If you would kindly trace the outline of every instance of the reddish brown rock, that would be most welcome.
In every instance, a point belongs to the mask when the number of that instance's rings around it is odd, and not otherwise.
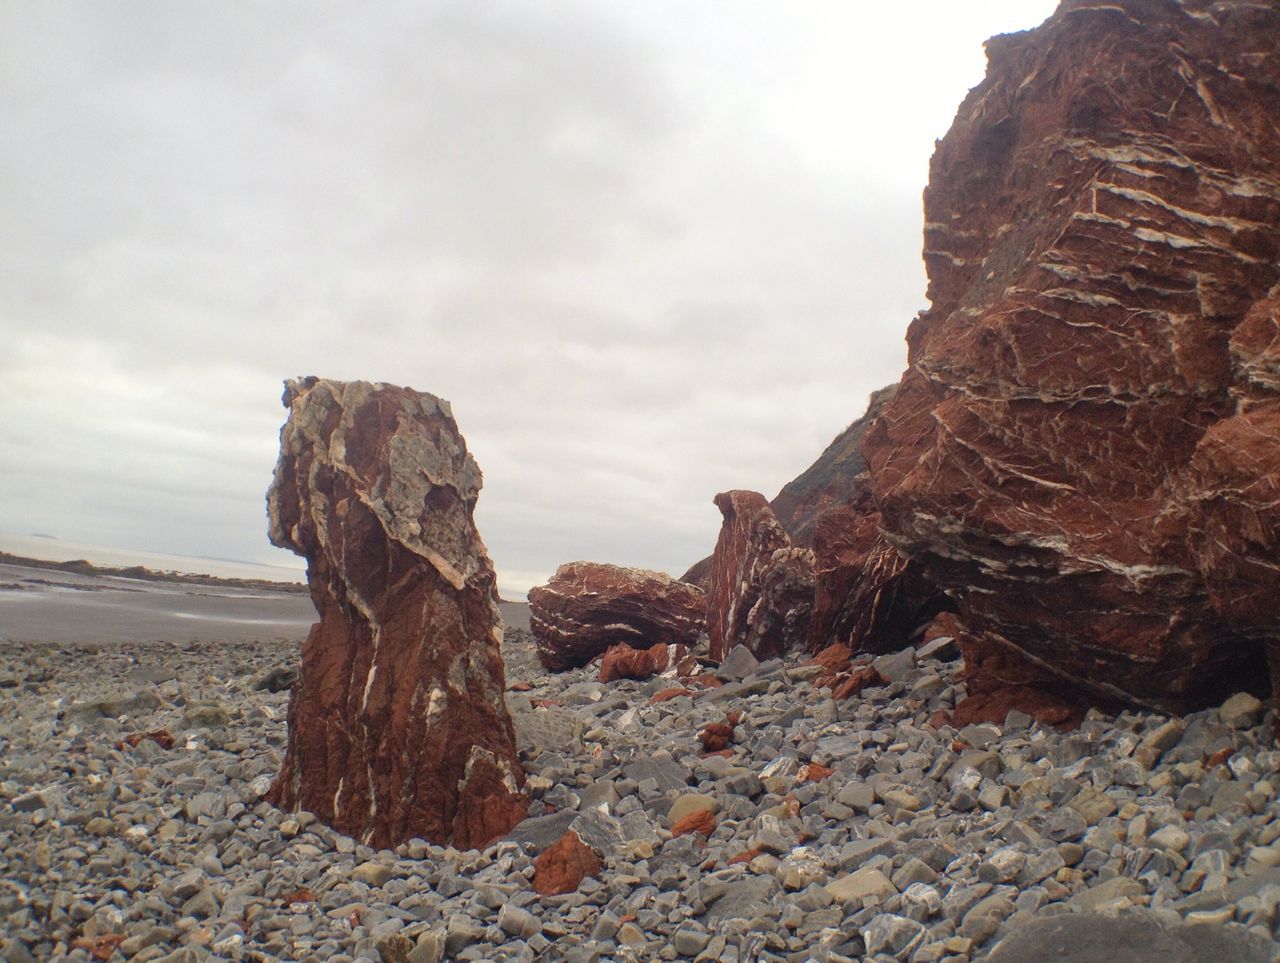
[[[762,494],[747,491],[732,491],[718,494],[714,499],[724,518],[711,565],[711,588],[707,597],[707,630],[710,641],[710,658],[720,662],[733,646],[741,643],[759,658],[773,657],[805,644],[813,601],[813,555],[809,550],[792,547],[790,538],[774,516]]]
[[[670,827],[673,838],[694,833],[698,833],[708,839],[716,827],[716,820],[712,811],[708,809],[702,809],[690,813],[680,819]]]
[[[881,517],[865,488],[866,476],[858,478],[846,504],[834,506],[813,521],[812,533],[815,562],[815,599],[808,632],[808,647],[813,652],[833,644],[845,644],[857,652],[888,652],[905,648],[947,602],[940,592],[925,578],[919,565],[910,561],[885,540],[880,530]]]
[[[741,721],[742,715],[741,711],[736,710],[727,714],[722,722],[708,724],[699,734],[699,739],[706,753],[717,753],[724,750],[733,743],[735,726]]]
[[[863,689],[887,684],[886,680],[868,662],[866,657],[855,661],[853,649],[841,644],[835,644],[827,647],[816,654],[807,664],[822,666],[822,672],[813,679],[813,686],[830,688],[833,700],[841,701],[861,693]]]
[[[525,813],[527,801],[519,792],[523,781],[505,701],[494,571],[471,518],[482,480],[444,400],[390,385],[308,379],[287,382],[284,401],[290,413],[281,433],[281,453],[268,499],[271,540],[307,558],[310,592],[321,617],[304,642],[300,675],[290,694],[287,754],[269,798],[282,808],[307,810],[336,829],[377,848],[395,845],[414,836],[463,848],[480,846],[506,833]]]
[[[1237,630],[1264,640],[1280,639],[1280,508],[1280,371],[1280,289],[1279,285],[1253,307],[1233,333],[1229,348],[1236,379],[1232,392],[1236,408],[1233,415],[1211,426],[1200,440],[1177,492],[1186,500],[1191,555],[1207,587],[1215,610]]]
[[[756,857],[764,853],[763,849],[753,848],[741,852],[731,857],[726,861],[728,866],[743,863],[748,863]]]
[[[832,768],[815,762],[810,762],[802,767],[797,774],[797,783],[815,782],[819,782],[831,776],[836,771]]]
[[[546,896],[562,895],[576,891],[587,876],[598,876],[602,868],[600,856],[583,842],[574,831],[570,830],[555,843],[538,856],[534,864],[533,888],[539,895]]]
[[[163,749],[170,750],[175,746],[175,739],[168,730],[160,729],[152,731],[132,733],[119,743],[117,743],[117,748],[123,748],[124,746],[135,747],[145,740],[153,741]]]
[[[695,690],[691,690],[683,687],[672,687],[660,691],[651,697],[646,704],[651,705],[655,705],[666,702],[679,697],[688,696],[692,697],[697,694]]]
[[[661,644],[645,649],[636,649],[623,643],[609,648],[602,657],[597,681],[607,682],[623,679],[645,680],[672,670],[675,675],[686,676],[697,666],[697,661],[691,658],[687,646]]]
[[[1115,700],[1175,711],[1209,702],[1257,672],[1262,638],[1275,638],[1275,501],[1265,489],[1280,469],[1269,406],[1277,395],[1274,310],[1265,304],[1280,275],[1280,71],[1280,10],[1275,4],[1067,0],[1041,28],[990,41],[988,77],[968,97],[934,156],[925,202],[930,307],[908,331],[909,370],[864,439],[872,490],[889,541],[953,596],[973,640],[964,653],[971,668],[1020,665],[1020,676],[1074,701]],[[991,672],[971,676],[971,694],[994,693],[1001,681]]]
[[[706,600],[703,590],[662,573],[593,562],[578,561],[562,565],[547,584],[530,590],[530,627],[537,641],[539,658],[546,667],[555,672],[586,665],[614,645],[625,644],[641,649],[660,644],[693,645],[704,628]]]
[[[865,433],[897,388],[892,386],[873,393],[866,413],[842,432],[807,470],[785,486],[769,505],[794,546],[814,549],[814,600],[806,641],[811,652],[839,642],[859,651],[889,652],[909,645],[918,629],[946,603],[940,593],[923,578],[918,566],[896,551],[880,534],[880,515],[871,498],[860,445]],[[711,556],[693,565],[681,578],[710,587]]]

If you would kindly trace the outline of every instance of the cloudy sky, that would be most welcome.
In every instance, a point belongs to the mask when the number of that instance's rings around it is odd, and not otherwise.
[[[889,4],[728,0],[458,0],[377,3],[4,0],[0,9],[0,460],[0,528],[126,548],[280,562],[288,557],[266,543],[264,497],[276,456],[282,377],[303,374],[401,383],[447,397],[486,477],[477,518],[507,594],[543,580],[561,562],[582,557],[679,572],[711,549],[720,524],[711,496],[736,486],[774,494],[861,412],[869,391],[900,376],[905,327],[924,302],[920,199],[931,149],[984,69],[983,39],[1040,23],[1054,0],[915,0]]]

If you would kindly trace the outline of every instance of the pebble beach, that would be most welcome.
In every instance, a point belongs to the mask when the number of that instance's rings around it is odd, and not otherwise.
[[[1089,716],[1078,729],[1060,733],[1013,712],[1003,726],[931,727],[927,720],[962,696],[961,665],[942,645],[928,655],[907,651],[876,660],[886,684],[837,704],[801,656],[761,663],[739,649],[717,670],[723,685],[668,699],[674,679],[599,683],[593,667],[552,675],[540,669],[528,630],[513,624],[503,649],[509,696],[533,808],[511,836],[481,851],[456,851],[416,840],[389,851],[371,850],[300,813],[282,813],[262,800],[282,759],[289,684],[300,657],[297,643],[0,643],[0,908],[4,921],[0,956],[9,961],[403,960],[824,960],[925,961],[1087,959],[1091,939],[1133,948],[1114,959],[1271,960],[1280,905],[1280,754],[1270,736],[1271,711],[1248,693],[1182,719],[1141,712]],[[604,870],[567,895],[540,897],[531,886],[534,859],[570,828],[603,855]],[[733,711],[742,713],[724,751],[708,754],[698,734]],[[699,812],[701,831],[673,835],[672,826]],[[1048,938],[1086,955],[1048,955]]]

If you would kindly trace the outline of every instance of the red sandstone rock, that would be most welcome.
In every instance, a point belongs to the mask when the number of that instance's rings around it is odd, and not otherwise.
[[[620,679],[644,680],[673,670],[677,675],[686,676],[697,666],[696,660],[692,659],[686,646],[661,644],[642,650],[619,644],[609,648],[602,657],[598,678],[599,682],[608,682]]]
[[[797,777],[797,782],[801,783],[822,781],[830,776],[834,773],[834,769],[818,763],[811,762],[800,768]]]
[[[710,658],[719,662],[735,644],[743,644],[758,657],[774,657],[805,643],[813,600],[813,555],[809,550],[792,547],[790,539],[760,494],[747,491],[731,491],[716,495],[715,503],[724,516],[711,567],[711,588],[707,598],[707,629],[710,640]]]
[[[833,699],[840,701],[861,693],[867,687],[885,685],[886,681],[875,668],[864,662],[854,662],[854,652],[846,645],[834,644],[822,650],[809,660],[809,664],[822,666],[823,670],[813,681],[815,687],[829,687]]]
[[[159,729],[153,731],[132,733],[124,738],[121,742],[117,744],[117,748],[123,748],[124,746],[135,747],[145,740],[153,741],[163,749],[170,750],[175,746],[175,739],[169,731],[164,729]]]
[[[736,710],[727,714],[725,719],[721,722],[708,724],[699,734],[699,739],[706,753],[718,753],[726,749],[734,740],[734,730],[743,714]]]
[[[648,700],[648,705],[654,705],[669,701],[675,698],[686,696],[694,697],[697,693],[693,690],[681,687],[671,687],[673,688],[664,689],[657,693]]]
[[[698,833],[709,838],[716,828],[716,820],[712,811],[705,809],[691,812],[671,826],[672,838],[693,833]]]
[[[946,600],[924,577],[918,564],[912,563],[885,540],[880,531],[881,514],[875,510],[865,489],[865,475],[857,480],[846,504],[835,506],[815,520],[811,529],[815,562],[815,600],[808,632],[808,646],[812,652],[833,644],[846,644],[857,652],[887,652],[908,647],[917,631],[933,617]]]
[[[586,877],[599,875],[603,865],[598,854],[584,843],[574,831],[570,830],[535,859],[532,885],[536,892],[543,896],[561,895],[576,891]]]
[[[530,590],[530,627],[537,641],[539,658],[546,668],[556,672],[585,665],[614,645],[621,643],[644,649],[658,644],[693,645],[704,628],[706,600],[703,590],[661,573],[600,563],[578,561],[562,565],[547,584]]]
[[[482,479],[445,402],[429,394],[389,385],[309,379],[287,382],[284,400],[290,415],[281,432],[281,453],[268,498],[271,541],[307,558],[310,592],[320,616],[303,645],[301,672],[290,696],[287,755],[269,798],[282,808],[307,810],[338,830],[377,848],[416,837],[464,848],[480,846],[504,834],[525,815],[527,801],[519,792],[523,781],[505,701],[494,571],[471,518]]]
[[[733,728],[725,723],[710,723],[699,734],[699,739],[706,753],[717,753],[726,749],[733,740],[734,735]]]
[[[1275,565],[1278,453],[1276,325],[1268,296],[1280,278],[1280,64],[1280,9],[1275,4],[1067,0],[1041,28],[990,40],[988,76],[968,97],[934,156],[926,199],[925,255],[932,306],[909,327],[909,369],[863,440],[872,490],[888,540],[953,597],[970,635],[963,647],[973,697],[994,697],[1004,686],[996,666],[1074,704],[1115,700],[1175,711],[1206,703],[1258,670],[1262,642],[1280,628]]]
[[[860,693],[866,688],[886,685],[887,681],[874,667],[867,665],[859,667],[851,668],[847,673],[835,679],[831,687],[832,698],[837,701],[842,701]]]

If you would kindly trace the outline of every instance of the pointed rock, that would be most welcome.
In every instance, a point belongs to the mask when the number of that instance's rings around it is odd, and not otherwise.
[[[813,552],[795,547],[760,493],[739,490],[717,494],[714,500],[724,519],[712,560],[707,608],[707,626],[712,660],[721,662],[732,647],[741,644],[759,659],[778,656],[805,643],[813,604]]]

